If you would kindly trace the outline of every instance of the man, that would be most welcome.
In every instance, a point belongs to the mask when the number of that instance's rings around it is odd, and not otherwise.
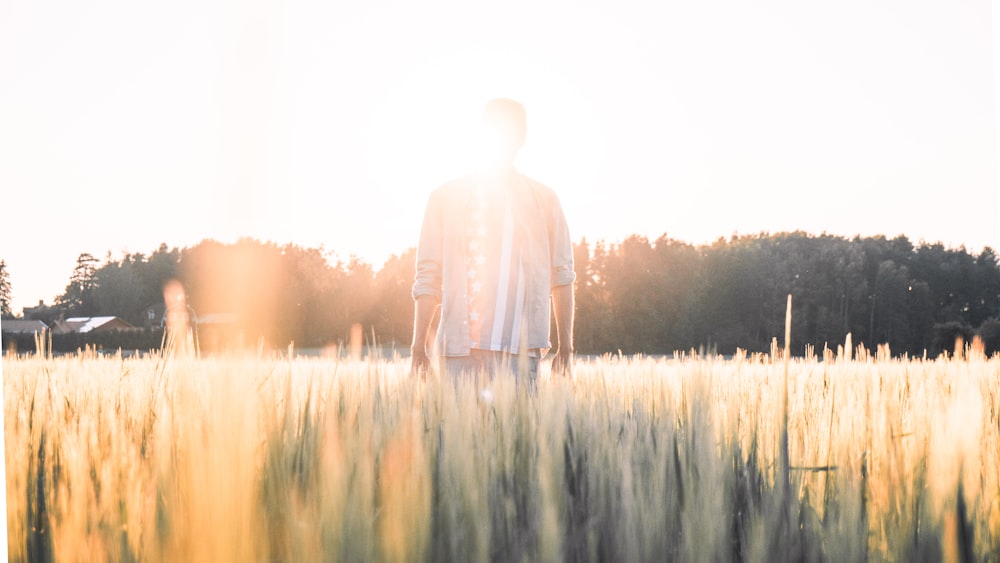
[[[574,288],[575,277],[572,244],[563,212],[556,194],[547,187],[518,173],[513,163],[526,137],[526,115],[523,105],[507,98],[489,101],[482,112],[484,160],[479,171],[441,186],[431,194],[425,213],[417,254],[416,275],[411,294],[416,302],[411,365],[413,373],[425,374],[431,367],[430,325],[439,304],[441,308],[434,346],[442,359],[446,372],[455,377],[483,372],[491,375],[509,366],[517,378],[534,387],[539,361],[550,348],[550,318],[554,312],[558,338],[552,364],[553,372],[569,375],[573,356]]]

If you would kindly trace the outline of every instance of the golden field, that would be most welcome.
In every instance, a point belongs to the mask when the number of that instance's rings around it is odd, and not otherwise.
[[[830,353],[782,361],[770,356],[608,357],[578,360],[573,379],[551,379],[544,371],[535,395],[506,380],[463,382],[409,378],[407,361],[291,358],[264,355],[193,357],[6,356],[3,362],[9,555],[11,561],[684,561],[805,561],[1000,560],[1000,360],[967,352],[962,359],[893,359],[860,352],[852,358]]]

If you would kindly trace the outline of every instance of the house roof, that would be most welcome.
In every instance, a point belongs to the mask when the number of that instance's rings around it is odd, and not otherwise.
[[[90,332],[118,319],[118,317],[112,316],[99,316],[97,317],[76,317],[68,318],[64,321],[73,328],[75,332],[82,333]]]
[[[3,319],[0,323],[0,331],[5,333],[20,334],[33,334],[48,329],[48,326],[43,322],[39,320],[13,320]]]

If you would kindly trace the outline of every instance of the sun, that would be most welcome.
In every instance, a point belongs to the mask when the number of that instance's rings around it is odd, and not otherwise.
[[[576,78],[567,74],[556,61],[535,60],[514,52],[474,52],[431,58],[415,65],[388,85],[369,121],[365,135],[367,176],[379,194],[421,206],[430,191],[442,183],[473,171],[478,161],[477,145],[481,111],[488,100],[501,97],[511,98],[523,104],[527,111],[528,128],[526,141],[515,162],[519,170],[569,198],[588,198],[602,183],[603,150],[601,130],[593,101]]]

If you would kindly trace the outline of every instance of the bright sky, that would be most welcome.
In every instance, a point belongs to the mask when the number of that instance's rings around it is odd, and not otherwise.
[[[169,2],[37,0],[0,3],[0,255],[10,271],[16,310],[61,294],[79,253],[152,252],[158,245],[189,246],[209,237],[228,242],[243,235],[358,255],[375,265],[415,244],[427,195],[440,183],[462,173],[482,103],[495,96],[515,97],[527,107],[530,133],[518,166],[559,193],[575,239],[618,241],[631,234],[670,236],[698,244],[730,235],[800,229],[842,235],[896,234],[973,249],[999,245],[991,3],[979,0],[708,1],[549,2],[526,0],[486,3],[455,0],[310,2],[189,0]]]

